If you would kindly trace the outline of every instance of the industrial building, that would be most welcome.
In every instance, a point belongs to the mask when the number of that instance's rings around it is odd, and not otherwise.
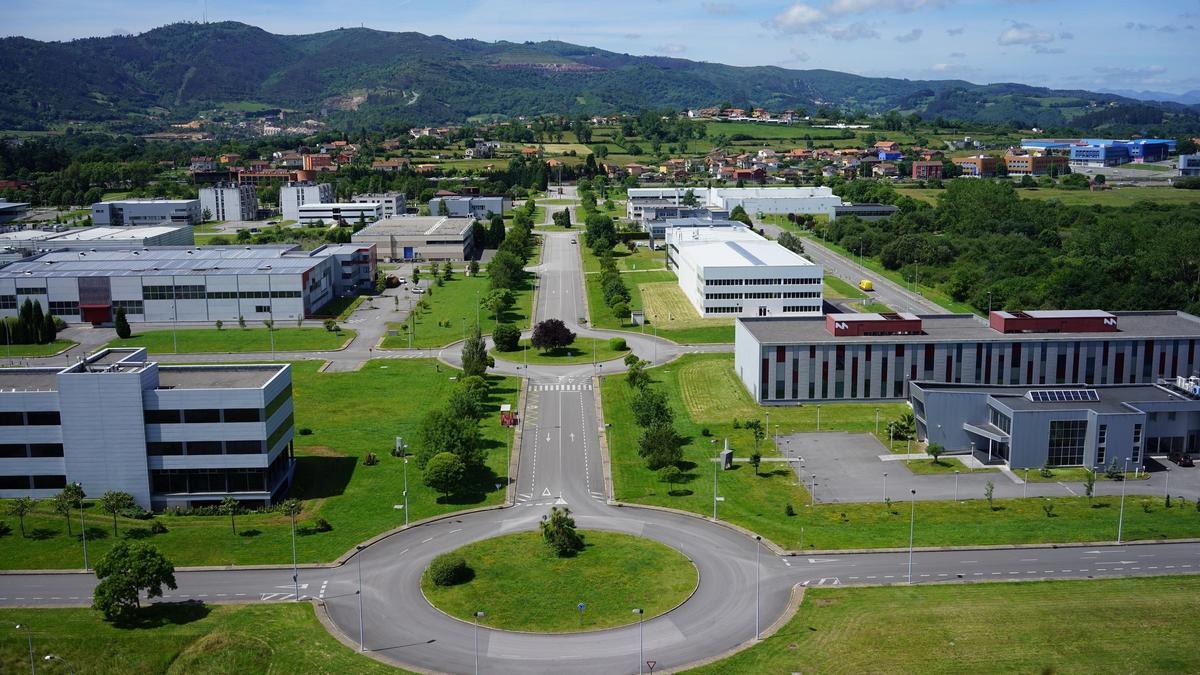
[[[192,227],[187,225],[161,225],[144,227],[108,227],[66,228],[46,230],[29,229],[0,233],[0,247],[21,251],[28,255],[39,251],[54,250],[103,249],[131,249],[158,246],[191,246],[194,242],[194,232]]]
[[[310,182],[291,182],[280,187],[279,201],[282,217],[287,220],[300,221],[300,207],[306,204],[326,204],[334,202],[334,193],[332,185],[325,183],[318,184]]]
[[[502,215],[512,209],[512,202],[510,198],[501,196],[495,196],[464,195],[462,196],[450,196],[436,197],[430,200],[428,205],[431,216],[447,216],[457,218],[473,218],[479,220],[489,219],[493,215]],[[443,203],[446,207],[443,214]]]
[[[332,247],[305,252],[292,245],[186,248],[146,248],[138,250],[53,251],[0,268],[0,316],[16,316],[18,306],[28,297],[67,322],[110,323],[117,309],[123,307],[130,322],[201,322],[274,319],[279,321],[311,316],[336,296],[357,293],[356,280],[364,275],[374,279],[374,255],[355,256]]]
[[[821,267],[738,223],[732,226],[669,227],[665,235],[668,267],[676,272],[679,286],[700,315],[704,317],[818,315],[822,306],[823,275]]]
[[[373,193],[357,194],[352,196],[351,202],[356,203],[379,203],[382,207],[382,217],[390,217],[398,215],[404,215],[406,212],[406,196],[404,192],[387,192],[385,193]]]
[[[143,348],[106,349],[66,368],[0,368],[0,428],[5,429],[0,445],[0,498],[50,498],[68,484],[79,482],[87,495],[95,498],[109,490],[130,493],[141,507],[156,510],[215,505],[229,495],[249,506],[264,506],[279,500],[291,485],[295,463],[293,449],[294,421],[290,365],[224,365],[170,366],[151,361]]]
[[[94,225],[118,227],[129,226],[152,226],[166,223],[175,224],[198,225],[202,220],[202,212],[199,199],[131,199],[106,201],[93,204],[91,208],[91,217]]]
[[[740,221],[728,221],[728,212],[703,208],[664,204],[655,206],[645,206],[642,210],[641,226],[648,233],[653,247],[663,240],[667,227],[690,226],[696,227],[741,225]]]
[[[23,218],[27,213],[30,204],[21,202],[12,202],[0,197],[0,223],[8,223]]]
[[[1072,384],[1140,384],[1200,369],[1196,348],[1200,335],[1200,318],[1179,311],[1111,312],[1097,310],[991,312],[989,321],[972,315],[833,314],[822,317],[772,318],[741,318],[735,324],[735,366],[738,377],[759,402],[787,404],[806,401],[906,399],[910,380],[939,383],[1038,386]]]
[[[951,161],[960,168],[963,176],[970,177],[978,177],[982,178],[995,176],[999,160],[995,157],[984,155],[976,155],[974,156],[955,158]]]
[[[296,219],[302,224],[308,225],[315,224],[354,224],[362,222],[367,223],[373,222],[382,218],[383,208],[379,202],[363,203],[355,203],[325,203],[305,204],[298,207]]]
[[[1178,160],[1179,176],[1200,176],[1200,153],[1188,155],[1179,155]]]
[[[1003,158],[1008,175],[1013,176],[1028,175],[1033,176],[1054,175],[1067,172],[1068,158],[1058,154],[1047,154],[1015,153],[1010,151]]]
[[[853,216],[865,221],[874,221],[889,218],[900,210],[897,206],[887,204],[869,203],[860,203],[858,204],[846,204],[835,206],[830,214],[830,220],[835,220],[840,217]]]
[[[1012,386],[949,384],[919,381],[911,383],[911,399],[919,440],[941,445],[951,452],[970,452],[985,463],[1007,465],[1012,468],[1036,468],[1044,466],[1079,466],[1101,470],[1115,463],[1120,468],[1139,468],[1146,455],[1200,452],[1200,378],[1175,377],[1144,384],[1037,386]]]
[[[258,207],[256,191],[254,184],[219,183],[209,187],[200,188],[199,193],[202,212],[207,212],[210,220],[223,221],[248,221],[256,219]]]
[[[820,187],[690,188],[630,188],[627,192],[627,218],[640,221],[643,217],[643,209],[648,206],[683,205],[689,192],[694,199],[696,206],[729,212],[740,205],[748,214],[831,214],[833,208],[844,203],[827,187]]]
[[[428,260],[445,261],[457,261],[471,259],[476,251],[472,228],[474,218],[458,218],[441,216],[417,217],[387,217],[353,234],[352,242],[358,244],[374,244],[381,259],[391,262]]]

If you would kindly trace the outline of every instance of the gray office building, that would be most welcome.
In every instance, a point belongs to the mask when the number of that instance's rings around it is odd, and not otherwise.
[[[0,368],[0,498],[49,498],[69,483],[80,483],[88,496],[96,497],[110,490],[130,493],[142,508],[158,509],[212,505],[229,495],[249,505],[266,505],[279,499],[290,486],[294,470],[293,439],[294,421],[290,365],[232,365],[160,366],[141,348],[106,349],[66,368]]]
[[[510,198],[501,196],[451,196],[447,197],[435,197],[429,201],[429,210],[431,216],[445,215],[457,218],[472,218],[480,220],[486,219],[493,215],[502,215],[512,209],[512,202]],[[446,207],[446,214],[440,213],[443,203]]]
[[[351,240],[354,244],[365,245],[374,244],[381,259],[391,262],[422,261],[458,261],[471,259],[477,253],[473,236],[473,220],[469,218],[399,216],[382,219],[352,234]]]
[[[91,216],[94,225],[105,226],[152,226],[165,224],[186,225],[196,225],[202,223],[202,207],[199,199],[129,199],[100,202],[93,204],[91,208]]]

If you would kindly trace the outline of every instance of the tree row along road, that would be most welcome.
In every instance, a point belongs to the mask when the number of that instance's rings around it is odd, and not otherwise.
[[[794,586],[1095,577],[1200,572],[1200,543],[926,552],[779,557],[739,530],[697,517],[657,510],[610,505],[605,494],[592,365],[582,369],[540,366],[522,372],[529,380],[528,403],[524,414],[515,506],[449,517],[396,533],[363,549],[341,567],[302,569],[295,581],[290,566],[275,569],[179,571],[179,590],[169,591],[165,601],[273,602],[300,599],[324,601],[336,628],[352,643],[362,636],[364,648],[398,665],[448,672],[472,672],[476,656],[474,627],[434,610],[420,593],[420,576],[434,556],[485,538],[535,528],[553,505],[570,507],[580,528],[610,530],[651,538],[681,551],[696,564],[700,580],[695,594],[677,609],[644,623],[644,658],[657,661],[660,668],[676,668],[744,645],[783,614]],[[641,662],[638,625],[581,634],[542,635],[478,629],[480,671],[492,673],[633,673]],[[539,318],[560,317],[576,330],[583,301],[579,257],[566,234],[548,236],[536,313]],[[0,606],[86,605],[89,601],[95,578],[82,574],[0,574]]]

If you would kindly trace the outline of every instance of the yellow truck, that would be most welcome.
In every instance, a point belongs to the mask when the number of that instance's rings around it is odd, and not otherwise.
[[[869,292],[873,291],[873,282],[867,279],[863,279],[859,281],[858,287],[863,291]]]

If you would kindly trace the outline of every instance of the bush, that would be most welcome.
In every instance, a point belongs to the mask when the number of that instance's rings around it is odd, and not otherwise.
[[[609,344],[610,348],[614,351],[624,351],[628,349],[627,343],[625,339],[617,337],[609,339]]]
[[[0,521],[0,537],[6,536],[10,534],[12,530],[10,526],[4,521]],[[1200,501],[1197,502],[1200,503]]]
[[[702,436],[707,437],[711,436],[711,431],[706,427],[702,427],[701,432]]]
[[[160,521],[156,519],[151,524],[149,529],[152,534],[164,534],[168,532],[168,528]]]
[[[462,583],[471,579],[472,571],[464,558],[460,555],[452,553],[445,553],[434,558],[428,569],[429,578],[436,586],[450,586]]]
[[[333,529],[331,525],[325,518],[321,517],[316,520],[314,524],[313,529],[318,532],[328,532]]]
[[[146,520],[152,518],[153,514],[143,509],[139,506],[135,506],[135,507],[122,510],[118,513],[121,517],[138,520]]]
[[[298,430],[300,435],[304,436],[311,435],[313,432],[311,428],[306,427],[302,427]]]
[[[364,457],[363,464],[366,466],[376,466],[379,462],[377,455],[373,452],[368,452]]]
[[[510,324],[498,324],[493,330],[492,337],[497,349],[504,352],[516,351],[518,349],[521,330],[515,326]]]
[[[789,517],[794,517],[796,514],[794,507],[789,502],[785,506],[785,515]]]

